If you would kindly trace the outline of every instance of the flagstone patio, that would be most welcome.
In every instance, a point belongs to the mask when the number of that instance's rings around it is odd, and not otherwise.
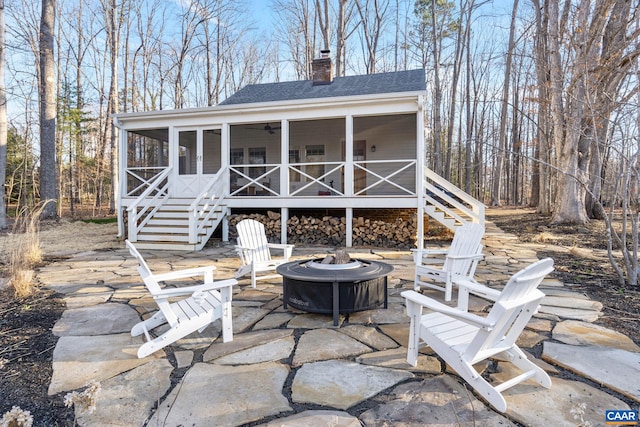
[[[233,296],[234,341],[222,344],[218,323],[144,359],[137,359],[135,352],[141,341],[128,335],[131,327],[143,315],[156,307],[138,276],[135,263],[123,246],[120,250],[83,253],[45,267],[38,273],[38,280],[64,294],[68,309],[52,330],[60,337],[54,352],[50,395],[80,390],[91,380],[101,381],[101,390],[93,413],[75,409],[79,426],[111,425],[115,426],[240,425],[281,426],[467,425],[484,426],[507,425],[511,422],[529,426],[576,425],[571,409],[585,403],[584,421],[603,426],[605,410],[639,408],[640,349],[627,337],[595,324],[603,306],[549,276],[540,287],[548,297],[518,343],[552,375],[552,389],[544,389],[526,382],[504,392],[510,409],[501,415],[482,402],[440,359],[426,351],[415,368],[405,362],[408,322],[400,292],[413,287],[413,260],[410,251],[376,250],[352,250],[352,256],[380,260],[395,266],[389,278],[389,308],[341,315],[339,326],[333,326],[333,317],[282,309],[282,288],[280,280],[258,282],[257,290],[250,287],[248,279],[242,279]],[[489,224],[485,240],[485,259],[477,269],[477,280],[499,288],[512,274],[537,259],[534,245],[525,244]],[[193,267],[212,261],[218,267],[216,278],[232,277],[239,263],[231,244],[194,253],[142,252],[153,271]],[[294,248],[294,257],[305,258],[327,254],[334,248]],[[473,298],[470,309],[481,312],[488,302]],[[500,362],[492,376],[498,377],[511,366]]]

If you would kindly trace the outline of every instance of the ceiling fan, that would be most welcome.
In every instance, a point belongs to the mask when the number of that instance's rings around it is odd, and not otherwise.
[[[269,133],[270,134],[274,134],[276,130],[280,130],[281,128],[281,126],[271,126],[268,122],[264,127],[256,128],[257,127],[251,128],[248,129],[258,129],[263,130]]]

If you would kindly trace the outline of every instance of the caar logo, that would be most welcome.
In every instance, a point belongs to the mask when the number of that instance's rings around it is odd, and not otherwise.
[[[605,424],[610,425],[638,425],[638,411],[632,410],[606,410],[605,413]]]

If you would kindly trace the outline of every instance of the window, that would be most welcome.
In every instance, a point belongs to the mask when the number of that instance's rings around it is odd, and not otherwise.
[[[266,147],[253,147],[249,149],[249,165],[262,165],[266,164]],[[252,178],[256,178],[266,173],[266,167],[255,167],[251,166],[249,170],[249,176]]]
[[[306,145],[305,148],[305,163],[317,163],[325,161],[325,145]],[[325,171],[325,164],[313,164],[306,166],[306,173],[312,177],[316,179],[324,175]],[[309,177],[308,180],[312,180]]]
[[[297,147],[293,147],[289,149],[289,164],[300,164],[300,149]],[[289,178],[290,182],[300,182],[300,173],[290,169],[289,174]],[[297,165],[293,168],[300,170],[300,165]]]
[[[179,175],[191,175],[197,173],[197,131],[184,131],[179,133]]]

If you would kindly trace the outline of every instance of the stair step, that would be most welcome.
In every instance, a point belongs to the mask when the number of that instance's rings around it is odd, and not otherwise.
[[[174,235],[188,235],[189,231],[188,226],[175,225],[173,226],[157,226],[154,225],[150,226],[146,226],[138,235],[147,234],[161,234],[169,236]],[[201,231],[198,235],[205,235],[207,232]],[[205,227],[206,229],[211,227]]]
[[[157,242],[168,242],[185,243],[189,243],[189,238],[188,234],[180,235],[182,234],[170,234],[172,235],[164,234],[150,234],[146,232],[139,233],[137,238],[138,242],[143,241],[150,242],[148,241]]]
[[[162,250],[185,251],[195,251],[199,250],[199,245],[190,244],[186,243],[164,242],[142,242],[138,241],[136,244],[136,248],[143,250]]]

